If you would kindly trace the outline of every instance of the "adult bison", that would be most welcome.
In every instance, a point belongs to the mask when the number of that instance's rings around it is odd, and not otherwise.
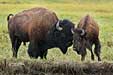
[[[77,28],[74,29],[74,34],[73,39],[74,41],[73,48],[76,52],[82,56],[81,60],[83,61],[85,58],[86,52],[86,48],[88,48],[91,52],[91,59],[94,60],[94,55],[92,49],[93,43],[95,45],[94,52],[98,58],[98,61],[101,61],[100,54],[101,50],[100,52],[101,47],[99,39],[99,29],[98,25],[90,15],[87,15],[81,19],[79,23]]]
[[[55,13],[45,8],[31,8],[33,9],[25,10],[13,16],[12,14],[9,14],[8,18],[7,16],[8,24],[8,28],[11,41],[12,45],[13,57],[17,57],[17,53],[20,46],[23,41],[25,45],[26,42],[30,42],[28,48],[28,53],[30,57],[38,58],[36,57],[40,56],[42,58],[46,58],[47,52],[47,50],[51,48],[56,47],[60,48],[63,53],[65,54],[67,50],[68,47],[72,45],[73,35],[71,31],[74,27],[74,25],[71,21],[64,19],[66,20],[59,20]]]

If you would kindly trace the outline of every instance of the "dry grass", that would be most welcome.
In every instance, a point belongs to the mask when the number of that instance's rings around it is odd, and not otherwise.
[[[0,75],[113,75],[113,63],[102,62],[88,63],[89,62],[85,63],[72,62],[62,61],[64,62],[60,61],[56,62],[48,61],[32,62],[26,61],[22,62],[18,62],[18,63],[14,61],[12,62],[13,61],[3,60],[5,61],[1,61],[0,64]]]

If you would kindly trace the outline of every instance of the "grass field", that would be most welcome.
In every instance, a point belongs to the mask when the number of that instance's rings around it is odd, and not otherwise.
[[[100,36],[99,36],[101,41],[102,49],[101,49],[102,51],[101,56],[103,61],[112,61],[113,59],[113,1],[111,0],[91,0],[93,1],[89,0],[84,1],[82,0],[45,0],[30,0],[32,1],[26,0],[0,0],[0,57],[1,61],[3,59],[11,60],[12,58],[11,43],[8,34],[7,25],[7,21],[6,19],[8,14],[11,13],[15,14],[25,9],[27,9],[35,7],[45,7],[56,12],[59,18],[62,19],[66,18],[69,19],[76,24],[77,24],[82,17],[87,14],[88,14],[92,15],[99,25],[100,29]],[[75,61],[80,62],[80,56],[77,55],[72,49],[72,47],[71,46],[66,54],[67,55],[63,55],[58,48],[54,48],[49,50],[49,52],[47,56],[48,60],[59,61],[59,60],[68,61]],[[30,59],[27,53],[27,45],[26,47],[22,45],[19,50],[18,57],[17,61],[18,60],[22,60],[20,61],[27,60],[33,60],[35,59]],[[91,61],[90,57],[90,53],[87,49],[88,54],[87,52],[86,62],[87,62]],[[34,61],[40,61],[40,59],[38,59]],[[96,59],[95,61],[97,61]]]
[[[113,64],[109,64],[108,62],[112,63],[113,59],[113,1],[111,0],[0,0],[0,75],[12,75],[16,73],[18,73],[17,75],[23,75],[18,72],[26,73],[27,75],[27,72],[33,74],[34,72],[37,73],[37,69],[39,72],[41,69],[42,73],[37,75],[52,75],[54,74],[43,74],[43,72],[50,72],[52,71],[56,73],[57,72],[61,72],[61,73],[65,72],[69,75],[68,73],[71,73],[76,72],[76,74],[72,74],[73,75],[86,75],[82,73],[83,72],[91,72],[92,74],[88,73],[85,74],[88,75],[96,75],[92,72],[98,72],[98,74],[97,75],[103,75],[109,75],[103,72],[108,72],[108,70],[113,73]],[[34,7],[45,7],[56,12],[57,16],[61,19],[62,19],[66,18],[69,19],[77,25],[77,24],[81,18],[87,14],[90,14],[96,20],[99,25],[100,30],[100,34],[99,39],[100,37],[102,47],[101,52],[101,56],[102,58],[103,64],[100,63],[92,64],[98,61],[96,59],[93,63],[90,58],[90,53],[87,49],[87,56],[85,62],[86,64],[81,65],[82,63],[80,60],[80,56],[76,54],[77,53],[72,50],[72,47],[69,48],[67,53],[64,56],[58,48],[54,48],[49,50],[49,52],[47,56],[48,60],[32,59],[30,59],[27,53],[27,49],[28,43],[27,46],[25,46],[21,45],[21,46],[18,53],[18,58],[16,59],[12,58],[11,42],[10,41],[8,34],[7,25],[7,21],[6,19],[8,14],[12,13],[15,14],[25,9],[29,9]],[[24,65],[20,64],[22,65],[18,66],[18,63],[22,63],[21,62],[25,64]],[[15,65],[11,63],[17,63],[16,68],[15,70]],[[78,72],[82,72],[80,73],[82,74],[77,74]],[[66,75],[64,74],[60,74],[61,75]],[[55,74],[55,75],[59,75],[59,74]],[[77,62],[78,64],[74,63]],[[103,63],[105,62],[107,62],[108,63]],[[12,64],[13,66],[10,65]],[[111,75],[113,74],[108,74]]]

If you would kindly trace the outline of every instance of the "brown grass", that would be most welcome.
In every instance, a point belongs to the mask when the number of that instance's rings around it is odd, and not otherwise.
[[[113,75],[113,63],[108,63],[104,62],[96,63],[98,62],[94,63],[84,63],[68,62],[53,62],[55,63],[51,62],[34,62],[28,61],[20,62],[16,63],[18,62],[8,62],[8,60],[2,60],[4,61],[0,62],[0,75]]]

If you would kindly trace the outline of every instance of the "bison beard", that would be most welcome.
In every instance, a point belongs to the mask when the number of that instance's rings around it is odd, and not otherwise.
[[[28,48],[28,53],[30,57],[38,58],[38,56],[46,58],[47,53],[47,49],[54,48],[52,47],[57,47],[61,49],[61,51],[65,54],[67,50],[67,49],[72,43],[73,37],[72,39],[73,33],[72,35],[71,29],[75,28],[74,27],[74,24],[68,20],[65,20],[59,21],[55,13],[47,9],[43,8],[31,8],[33,9],[25,10],[15,15],[10,15],[7,17],[8,23],[8,28],[9,34],[11,41],[12,45],[13,57],[17,57],[18,50],[22,42],[24,42],[24,45],[26,42],[30,42]]]

